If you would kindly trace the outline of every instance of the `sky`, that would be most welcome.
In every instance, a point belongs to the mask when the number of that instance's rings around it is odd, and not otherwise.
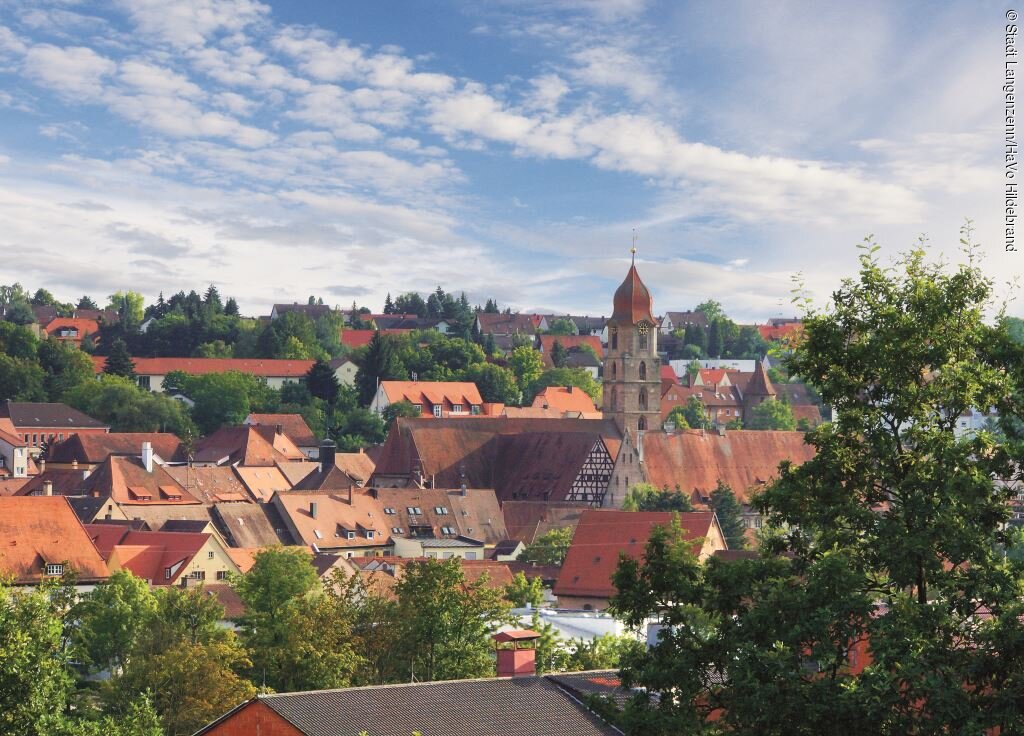
[[[604,315],[627,268],[635,229],[639,272],[653,293],[656,312],[687,309],[711,297],[737,321],[755,322],[795,313],[791,294],[796,276],[820,304],[857,266],[857,244],[872,235],[891,259],[923,237],[938,256],[960,261],[960,228],[968,218],[998,292],[1013,295],[1006,283],[1024,272],[1024,252],[1004,253],[1002,230],[1002,98],[1004,6],[983,2],[658,2],[654,0],[430,0],[379,2],[324,0],[0,0],[0,283],[49,288],[62,301],[132,289],[148,297],[215,285],[247,314],[268,314],[272,303],[302,301],[312,294],[343,307],[355,301],[379,312],[387,292],[465,291],[474,305],[492,297],[512,309]],[[1019,298],[1008,311],[1024,314]]]

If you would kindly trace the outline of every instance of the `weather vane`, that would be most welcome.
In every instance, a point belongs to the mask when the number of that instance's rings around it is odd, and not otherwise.
[[[636,228],[632,228],[632,246],[630,250],[633,262],[635,263],[635,255],[637,251],[636,245],[637,241],[637,237]]]

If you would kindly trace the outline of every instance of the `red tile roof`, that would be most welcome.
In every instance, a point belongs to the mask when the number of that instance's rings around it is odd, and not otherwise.
[[[77,572],[79,582],[93,582],[106,579],[109,574],[103,559],[65,497],[59,496],[39,497],[0,497],[0,573],[13,575],[15,582],[21,584],[34,583],[44,578],[46,564],[63,564]]]
[[[639,559],[643,554],[652,529],[656,526],[669,526],[676,514],[672,512],[633,512],[605,509],[590,509],[584,512],[577,527],[569,550],[553,590],[557,596],[608,597],[615,593],[612,577],[618,566],[620,554]],[[699,542],[715,533],[714,526],[718,524],[712,512],[678,513],[680,524],[687,539],[694,541],[693,554],[699,554],[701,547]]]
[[[776,431],[744,430],[719,432],[695,430],[686,430],[672,434],[647,432],[643,439],[644,474],[647,481],[657,487],[679,488],[686,493],[696,490],[706,495],[714,490],[719,480],[730,486],[741,502],[746,502],[749,490],[760,486],[777,476],[779,463],[787,459],[799,465],[814,457],[814,448],[804,442],[804,433],[795,431]]]
[[[373,337],[378,331],[372,330],[361,330],[343,329],[341,335],[341,344],[346,347],[351,348],[355,348],[362,347],[369,344]],[[405,335],[414,331],[411,329],[385,329],[379,331],[381,335]]]
[[[45,329],[47,334],[60,340],[66,340],[70,342],[80,343],[83,337],[87,334],[91,335],[95,337],[99,331],[99,325],[96,320],[80,318],[74,318],[58,317],[46,324]],[[73,337],[61,337],[58,333],[63,329],[69,329],[78,331]]]
[[[247,466],[272,466],[279,462],[308,459],[286,434],[276,432],[275,427],[241,425],[230,427],[222,427],[197,443],[194,454],[195,463],[236,464]]]
[[[533,402],[533,408],[552,408],[562,412],[594,413],[598,411],[593,401],[587,393],[578,387],[566,387],[555,386],[546,388],[536,395]]]
[[[167,462],[183,461],[185,457],[182,442],[176,435],[169,433],[101,433],[97,434],[74,434],[67,439],[51,446],[47,454],[47,462],[69,464],[77,460],[80,464],[95,465],[101,463],[110,455],[141,456],[142,442],[150,442],[156,456]]]
[[[118,505],[176,505],[200,504],[199,500],[186,491],[164,467],[154,463],[152,472],[147,472],[139,458],[111,455],[80,483],[80,490],[86,495],[110,496]]]
[[[299,447],[317,447],[319,442],[301,414],[292,413],[286,414],[279,413],[275,414],[261,414],[251,413],[243,423],[258,426],[281,427],[283,432]]]
[[[798,337],[803,331],[803,326],[802,322],[792,322],[787,324],[775,325],[758,325],[757,328],[762,338],[767,341],[783,340]]]
[[[671,365],[663,365],[660,366],[660,378],[663,382],[666,381],[677,384],[679,383],[678,377],[675,373]]]
[[[565,350],[577,349],[587,346],[593,350],[600,361],[603,355],[603,348],[599,337],[591,335],[540,335],[539,339],[541,352],[546,365],[551,365],[551,351],[557,341]]]
[[[404,400],[417,405],[440,405],[445,406],[453,404],[481,405],[483,400],[476,385],[471,382],[439,381],[387,381],[380,381],[380,385],[391,404]]]
[[[189,563],[213,535],[209,533],[134,531],[121,527],[112,527],[122,532],[122,536],[106,553],[107,560],[115,567],[128,570],[138,577],[149,581],[154,585],[174,585],[186,570]],[[97,539],[106,544],[111,536],[104,530]],[[109,525],[87,525],[90,531],[103,529]],[[171,572],[169,578],[166,573],[169,568]]]
[[[233,371],[264,377],[299,379],[305,376],[315,361],[311,360],[245,359],[227,358],[173,358],[169,357],[151,358],[134,357],[133,361],[137,375],[165,375],[172,371],[181,371],[191,375],[200,375]],[[106,358],[99,356],[93,356],[94,369],[97,376],[104,371]]]

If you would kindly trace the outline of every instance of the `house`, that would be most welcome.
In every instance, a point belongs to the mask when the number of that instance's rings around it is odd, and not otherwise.
[[[31,585],[72,572],[77,575],[77,586],[90,587],[109,578],[108,568],[85,528],[73,510],[67,499],[62,496],[16,496],[0,498],[0,575],[11,576],[15,585]]]
[[[167,468],[155,463],[151,455],[144,454],[142,458],[111,455],[92,472],[78,484],[78,494],[112,499],[129,517],[133,517],[133,511],[125,507],[201,505],[201,501],[190,493],[169,473]]]
[[[757,329],[762,338],[768,342],[779,341],[789,342],[798,339],[803,333],[803,324],[801,320],[797,319],[773,319],[766,325],[758,325]]]
[[[603,338],[606,334],[606,326],[607,318],[602,316],[598,317],[567,315],[558,315],[552,314],[543,316],[548,326],[552,325],[558,320],[566,320],[572,323],[574,328],[573,335],[589,335],[601,338],[603,343],[607,341]]]
[[[291,304],[277,304],[273,305],[270,315],[270,320],[274,320],[287,313],[300,314],[314,321],[330,314],[336,310],[327,305],[321,304],[302,304],[295,302]]]
[[[192,376],[235,371],[265,379],[269,387],[279,389],[287,382],[302,382],[315,361],[309,360],[246,359],[236,358],[154,358],[134,357],[133,361],[138,382],[140,387],[156,392],[162,391],[164,380],[171,371],[180,371]],[[93,356],[94,370],[97,376],[105,371],[106,358],[99,356]]]
[[[122,525],[95,524],[86,527],[112,573],[125,569],[154,586],[169,585],[183,585],[205,581],[223,581],[232,573],[239,573],[238,568],[215,535],[208,533],[169,531],[137,531]]]
[[[259,466],[274,466],[277,462],[307,461],[307,457],[283,431],[276,426],[263,426],[242,425],[230,427],[222,427],[198,442],[194,450],[193,461],[195,465],[239,465],[248,467]]]
[[[612,581],[621,554],[636,559],[642,557],[651,532],[657,526],[668,526],[677,518],[686,539],[693,542],[692,552],[704,561],[717,550],[728,548],[714,512],[632,512],[604,509],[591,509],[583,512],[553,591],[558,598],[559,607],[588,610],[603,610],[616,591]]]
[[[319,551],[338,552],[348,557],[381,555],[391,550],[390,528],[377,500],[364,489],[349,488],[347,492],[293,491],[275,494],[270,503],[277,509],[290,535],[300,544],[315,547]]]
[[[495,336],[518,334],[532,336],[539,332],[543,332],[549,330],[549,324],[546,317],[542,315],[512,314],[479,312],[476,316],[476,327],[479,334],[484,335],[491,334]]]
[[[697,326],[708,330],[709,324],[708,320],[704,312],[694,311],[669,311],[664,315],[659,326],[660,331],[666,334],[672,333],[675,329],[684,329],[689,326]]]
[[[589,419],[517,419],[498,417],[481,417],[471,421],[448,419],[396,419],[382,449],[371,484],[382,487],[407,487],[416,486],[493,488],[502,503],[511,500],[531,500],[551,502],[573,501],[601,505],[610,480],[614,455],[618,452],[621,436],[613,421]]]
[[[571,386],[567,387],[554,386],[556,387],[547,387],[536,395],[532,404],[533,408],[554,409],[562,416],[574,416],[586,418],[601,418],[601,414],[594,404],[590,396],[580,388]]]
[[[246,486],[235,472],[235,468],[230,466],[204,466],[183,465],[166,467],[167,473],[191,496],[208,505],[215,503],[245,502],[260,501],[260,497],[251,495]]]
[[[478,415],[482,412],[483,400],[476,385],[471,382],[381,381],[370,406],[371,410],[382,415],[386,408],[395,402],[406,401],[412,404],[422,417],[450,417]]]
[[[0,478],[27,479],[29,469],[29,445],[22,435],[19,435],[10,420],[0,417]]]
[[[455,537],[433,538],[428,537],[418,538],[392,537],[394,556],[409,558],[425,558],[448,559],[454,557],[469,560],[480,560],[485,558],[485,548],[482,541],[459,535]]]
[[[70,504],[76,515],[83,524],[90,524],[105,521],[128,521],[127,517],[118,505],[113,503],[110,498],[102,498],[87,496],[65,496]],[[37,495],[51,495],[43,493]],[[25,494],[29,496],[38,494]]]
[[[684,430],[677,432],[646,433],[639,438],[633,435],[625,438],[620,449],[607,499],[609,507],[620,507],[630,486],[643,482],[665,489],[678,489],[688,494],[698,503],[703,503],[720,482],[729,486],[745,509],[745,519],[748,526],[760,526],[760,519],[749,506],[750,493],[777,477],[779,464],[786,460],[797,466],[811,459],[815,452],[813,447],[804,443],[804,432],[757,430],[727,431]]]
[[[128,433],[76,434],[62,441],[57,442],[48,448],[46,458],[47,468],[74,468],[84,470],[91,470],[103,462],[111,455],[142,457],[147,442],[153,454],[153,461],[162,465],[185,462],[187,458],[183,442],[173,433],[153,433]]]
[[[213,519],[215,527],[231,548],[259,548],[279,545],[288,546],[298,543],[288,531],[287,526],[278,509],[269,503],[215,503],[209,509],[209,516]]]
[[[557,335],[538,335],[536,344],[546,367],[552,367],[551,353],[555,343],[559,344],[568,352],[587,352],[592,351],[599,361],[604,353],[600,338],[590,335],[567,336]]]
[[[473,488],[462,489],[424,488],[372,488],[369,493],[378,500],[392,538],[403,537],[426,540],[466,538],[478,541],[480,548],[490,548],[508,538],[503,515],[494,490]],[[396,547],[396,554],[403,556],[426,556],[421,554],[405,554]],[[466,559],[483,559],[482,554]]]
[[[331,360],[329,364],[341,386],[354,387],[358,367],[352,360],[347,357],[340,357]]]
[[[408,736],[415,732],[430,736],[478,736],[489,734],[504,736],[612,736],[622,732],[603,722],[584,705],[585,692],[562,682],[563,676],[535,676],[532,649],[505,650],[512,667],[525,663],[520,676],[376,686],[257,696],[246,701],[197,732],[195,736],[248,736],[255,734],[290,736],[359,736],[360,732],[380,736]],[[615,673],[585,673],[596,682],[618,682]]]
[[[319,450],[319,441],[314,435],[302,415],[293,413],[289,414],[262,414],[252,413],[243,421],[244,425],[273,427],[287,435],[301,452],[311,459],[317,459]]]
[[[527,546],[520,540],[516,539],[510,539],[498,543],[489,553],[488,558],[497,561],[515,561],[522,553]]]
[[[20,436],[27,446],[28,453],[33,456],[39,455],[43,448],[56,441],[59,442],[75,434],[102,434],[109,431],[109,427],[77,410],[62,403],[28,402],[17,402],[8,400],[0,404],[0,419],[8,419],[13,430],[12,434]]]
[[[80,348],[83,339],[87,334],[97,338],[100,326],[97,321],[92,319],[57,317],[45,325],[43,329],[47,335],[61,342],[69,342]]]

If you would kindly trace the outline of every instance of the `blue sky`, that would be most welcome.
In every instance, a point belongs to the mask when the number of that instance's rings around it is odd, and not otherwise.
[[[215,283],[250,313],[266,313],[271,303],[321,295],[329,303],[380,307],[386,291],[464,289],[475,303],[491,296],[514,308],[606,314],[627,265],[632,228],[639,233],[638,267],[654,293],[656,310],[683,309],[716,297],[735,318],[751,322],[790,313],[791,276],[798,271],[820,299],[856,268],[856,244],[870,233],[893,255],[926,233],[933,248],[956,260],[959,225],[972,217],[988,270],[1000,284],[1023,271],[1020,254],[1003,254],[1000,226],[1003,6],[987,3],[687,3],[649,0],[503,0],[392,2],[209,0],[129,0],[95,3],[66,0],[0,1],[0,252],[0,282],[48,287],[63,299],[130,288],[150,296]]]

